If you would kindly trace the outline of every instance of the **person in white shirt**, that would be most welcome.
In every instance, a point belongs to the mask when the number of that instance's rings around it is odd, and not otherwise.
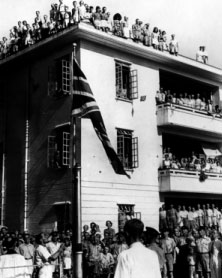
[[[213,109],[212,102],[213,101],[209,100],[207,102],[207,111],[209,115],[213,115]]]
[[[169,44],[170,55],[171,54],[172,54],[176,56],[178,55],[179,47],[178,41],[176,40],[175,35],[176,34],[172,34],[171,36],[171,40]]]
[[[144,223],[138,219],[132,219],[127,221],[125,225],[124,230],[126,234],[126,240],[129,246],[130,246],[128,250],[126,250],[119,254],[118,263],[116,269],[114,278],[148,278],[146,277],[155,278],[161,278],[160,268],[157,254],[154,251],[150,250],[143,245],[140,240],[144,229]]]
[[[195,104],[196,104],[193,93],[191,96],[191,100],[190,103],[192,108],[195,108]]]
[[[54,254],[55,253],[60,249],[61,244],[62,243],[58,242],[58,233],[54,231],[53,233],[52,231],[51,237],[51,241],[46,244],[46,247],[50,254]],[[52,262],[53,268],[53,272],[57,272],[58,271],[58,267],[55,266],[58,265],[58,260],[56,260]]]
[[[200,110],[201,108],[201,103],[200,94],[197,94],[197,96],[195,102],[195,108]]]
[[[184,93],[183,101],[185,106],[189,106],[189,99],[187,93]]]
[[[84,19],[85,17],[85,15],[86,11],[85,6],[83,1],[81,1],[80,0],[78,9],[79,15],[79,17],[80,21]]]
[[[199,49],[196,54],[196,60],[199,62],[203,62],[203,55],[202,46],[200,46]]]
[[[38,245],[37,249],[36,247],[35,258],[35,264],[38,266],[39,270],[38,274],[38,278],[52,278],[53,276],[54,265],[50,264],[56,260],[63,250],[63,245],[59,246],[61,247],[55,252],[56,253],[50,254],[47,248],[45,243],[45,239],[42,238],[41,234],[36,238],[36,242]]]
[[[217,224],[218,220],[217,222],[218,216],[218,210],[216,209],[214,204],[212,204],[212,225],[215,227],[217,227]]]
[[[198,227],[204,226],[203,225],[203,218],[204,214],[202,209],[201,208],[200,204],[197,204],[197,210],[196,210],[198,217],[197,221],[198,220],[197,224],[198,222]]]
[[[202,51],[203,51],[202,55],[203,63],[205,63],[205,65],[208,61],[208,54],[206,50],[205,46],[202,46]]]
[[[208,226],[211,227],[212,225],[212,219],[213,213],[212,209],[211,209],[209,204],[207,204],[207,210],[208,222]]]
[[[200,109],[202,110],[206,110],[206,101],[204,97],[203,97],[201,101],[201,104]]]

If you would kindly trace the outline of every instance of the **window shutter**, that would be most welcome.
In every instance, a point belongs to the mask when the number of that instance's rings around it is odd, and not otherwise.
[[[130,98],[131,100],[136,99],[138,99],[138,74],[137,70],[131,70],[130,73],[130,83],[129,81],[130,89]]]
[[[57,149],[56,142],[56,137],[54,136],[48,136],[48,140],[47,157],[47,167],[50,168],[54,168],[55,166],[55,161],[56,147]]]
[[[137,168],[139,167],[138,154],[138,137],[134,137],[133,139],[132,137],[132,168]]]
[[[69,132],[63,132],[62,138],[63,138],[62,155],[62,165],[65,166],[69,166],[70,162],[70,134]]]
[[[63,58],[61,62],[62,64],[62,92],[65,94],[71,94],[70,87],[70,78],[71,80],[70,71],[70,62],[68,60],[64,59]]]
[[[62,92],[62,61],[63,60],[59,59],[55,61],[56,69],[56,75],[57,89],[57,93],[59,97]]]
[[[122,81],[123,80],[122,73],[122,66],[120,64],[116,63],[116,96],[119,97],[121,95],[123,86]]]
[[[124,135],[117,135],[117,153],[120,160],[122,162],[123,166],[125,166],[124,153]]]
[[[135,218],[141,220],[141,212],[134,212],[134,214],[133,218]]]
[[[56,73],[56,64],[54,60],[52,63],[52,64],[49,65],[48,70],[48,96],[52,96],[51,97],[55,96],[57,90]]]

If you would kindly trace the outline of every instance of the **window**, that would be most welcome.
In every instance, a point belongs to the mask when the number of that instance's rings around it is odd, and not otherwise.
[[[129,100],[137,99],[138,97],[138,79],[137,70],[131,70],[131,69],[130,65],[124,63],[118,62],[117,61],[115,66],[116,72],[116,94],[117,98]]]
[[[62,156],[62,164],[67,166],[69,165],[69,161],[70,145],[70,133],[66,132],[63,132],[63,140],[62,149],[63,147]]]
[[[48,168],[62,168],[69,167],[70,165],[70,126],[69,124],[66,124],[59,126],[54,129],[51,135],[48,136],[48,141],[47,160],[47,164]]]
[[[120,232],[124,231],[124,228],[126,221],[134,218],[142,220],[141,219],[141,213],[139,212],[135,212],[135,205],[131,204],[118,204],[118,224],[119,230]]]
[[[64,59],[62,59],[62,91],[67,94],[70,94],[70,77],[71,79],[70,72],[70,62]]]
[[[69,56],[65,56],[52,62],[48,69],[48,94],[49,96],[58,98],[67,95],[71,94],[71,89],[70,87],[71,83],[71,79],[70,60]]]
[[[54,168],[55,164],[54,166],[55,160],[55,155],[57,147],[56,144],[55,136],[48,136],[48,147],[47,160],[47,164],[48,168]]]
[[[127,169],[138,168],[139,164],[138,159],[138,139],[137,137],[133,138],[133,132],[129,130],[119,129],[117,129],[117,153],[125,169],[126,168]]]
[[[69,201],[66,201],[62,202],[56,202],[52,205],[54,205],[54,209],[56,218],[56,222],[57,230],[60,232],[71,228],[70,219],[70,206],[71,202]]]

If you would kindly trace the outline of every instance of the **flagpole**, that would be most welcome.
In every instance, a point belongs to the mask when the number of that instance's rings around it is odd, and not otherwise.
[[[81,136],[81,134],[77,133],[77,119],[71,115],[71,159],[72,181],[72,224],[73,230],[72,245],[72,249],[73,275],[72,273],[73,278],[83,278],[82,257],[82,241],[81,234],[82,224],[81,201],[81,168],[79,159],[77,159],[77,142],[81,142],[81,140],[78,140],[77,136]],[[71,87],[72,97],[74,97],[73,92],[73,78],[74,74],[73,69],[73,61],[76,56],[76,44],[73,42],[72,62],[71,71]],[[79,146],[81,150],[81,146]]]

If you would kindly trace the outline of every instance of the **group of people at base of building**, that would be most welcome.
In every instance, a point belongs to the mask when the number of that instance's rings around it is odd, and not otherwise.
[[[169,51],[170,54],[177,56],[179,51],[179,44],[174,34],[171,35],[171,38],[168,42],[166,31],[162,30],[155,26],[151,32],[150,28],[150,24],[148,23],[143,24],[142,20],[136,19],[134,24],[130,26],[128,16],[123,17],[118,13],[115,14],[112,19],[106,7],[95,6],[90,6],[82,1],[78,2],[73,0],[73,7],[70,9],[68,5],[65,4],[63,0],[59,0],[59,3],[55,3],[51,4],[51,8],[48,15],[46,14],[41,16],[40,11],[36,11],[36,15],[32,24],[29,24],[26,20],[18,21],[18,25],[11,28],[9,34],[9,39],[4,36],[0,42],[0,59],[3,59],[55,34],[80,22],[84,22],[92,24],[97,29],[127,39],[131,39],[137,43],[141,43],[149,47],[162,51]],[[201,46],[197,53],[196,58],[199,62],[207,63],[208,59],[208,55],[204,46]]]
[[[189,211],[182,209],[183,213],[174,209],[172,204],[167,211],[163,205],[160,211],[160,232],[150,226],[144,229],[144,225],[140,219],[133,219],[126,221],[123,231],[116,233],[112,226],[112,222],[107,220],[106,224],[107,228],[101,233],[98,225],[94,222],[83,226],[82,237],[83,259],[83,278],[145,278],[149,277],[156,278],[222,278],[222,267],[221,263],[222,249],[221,234],[217,224],[214,220],[214,207],[212,204],[212,210],[207,204],[207,216],[204,216],[205,208],[197,207],[198,215],[198,223],[195,225],[189,217]],[[70,277],[72,268],[71,261],[72,248],[70,243],[72,234],[70,231],[63,233],[54,232],[48,237],[42,233],[35,237],[31,236],[27,233],[22,234],[16,233],[9,233],[7,228],[1,228],[1,236],[0,277],[9,278],[13,277],[26,278],[35,278]],[[59,262],[62,258],[66,258],[64,262],[68,268],[64,268],[61,276],[61,265]],[[178,221],[180,216],[183,221]],[[163,221],[163,215],[167,218]]]
[[[107,227],[103,233],[103,239],[98,225],[93,222],[90,225],[90,230],[88,225],[84,225],[82,235],[83,257],[83,277],[86,278],[134,278],[138,277],[143,278],[148,277],[161,278],[160,267],[157,254],[145,246],[147,230],[144,233],[144,224],[139,219],[131,219],[126,222],[122,232],[115,234],[111,221],[106,222]],[[0,278],[56,278],[63,277],[69,278],[72,274],[72,249],[71,244],[72,234],[71,230],[60,233],[54,231],[49,235],[42,233],[36,236],[33,236],[27,233],[9,232],[7,227],[2,227],[0,231]]]
[[[210,204],[203,205],[197,204],[196,208],[189,206],[187,211],[185,205],[181,206],[179,205],[177,209],[171,204],[167,210],[163,204],[160,209],[159,216],[159,228],[163,239],[167,237],[166,245],[162,246],[165,254],[166,262],[166,270],[170,272],[170,276],[189,278],[197,277],[220,278],[222,277],[222,267],[221,263],[222,259],[222,247],[221,236],[222,228],[221,211],[214,204],[210,205]],[[162,244],[160,240],[160,246]]]
[[[26,232],[22,233],[17,232],[9,232],[7,227],[2,227],[0,234],[0,278],[43,278],[62,277],[67,278],[71,277],[71,255],[72,251],[71,242],[71,231],[67,231],[59,235],[57,232],[53,232],[49,235],[42,233],[36,236],[33,236]]]

